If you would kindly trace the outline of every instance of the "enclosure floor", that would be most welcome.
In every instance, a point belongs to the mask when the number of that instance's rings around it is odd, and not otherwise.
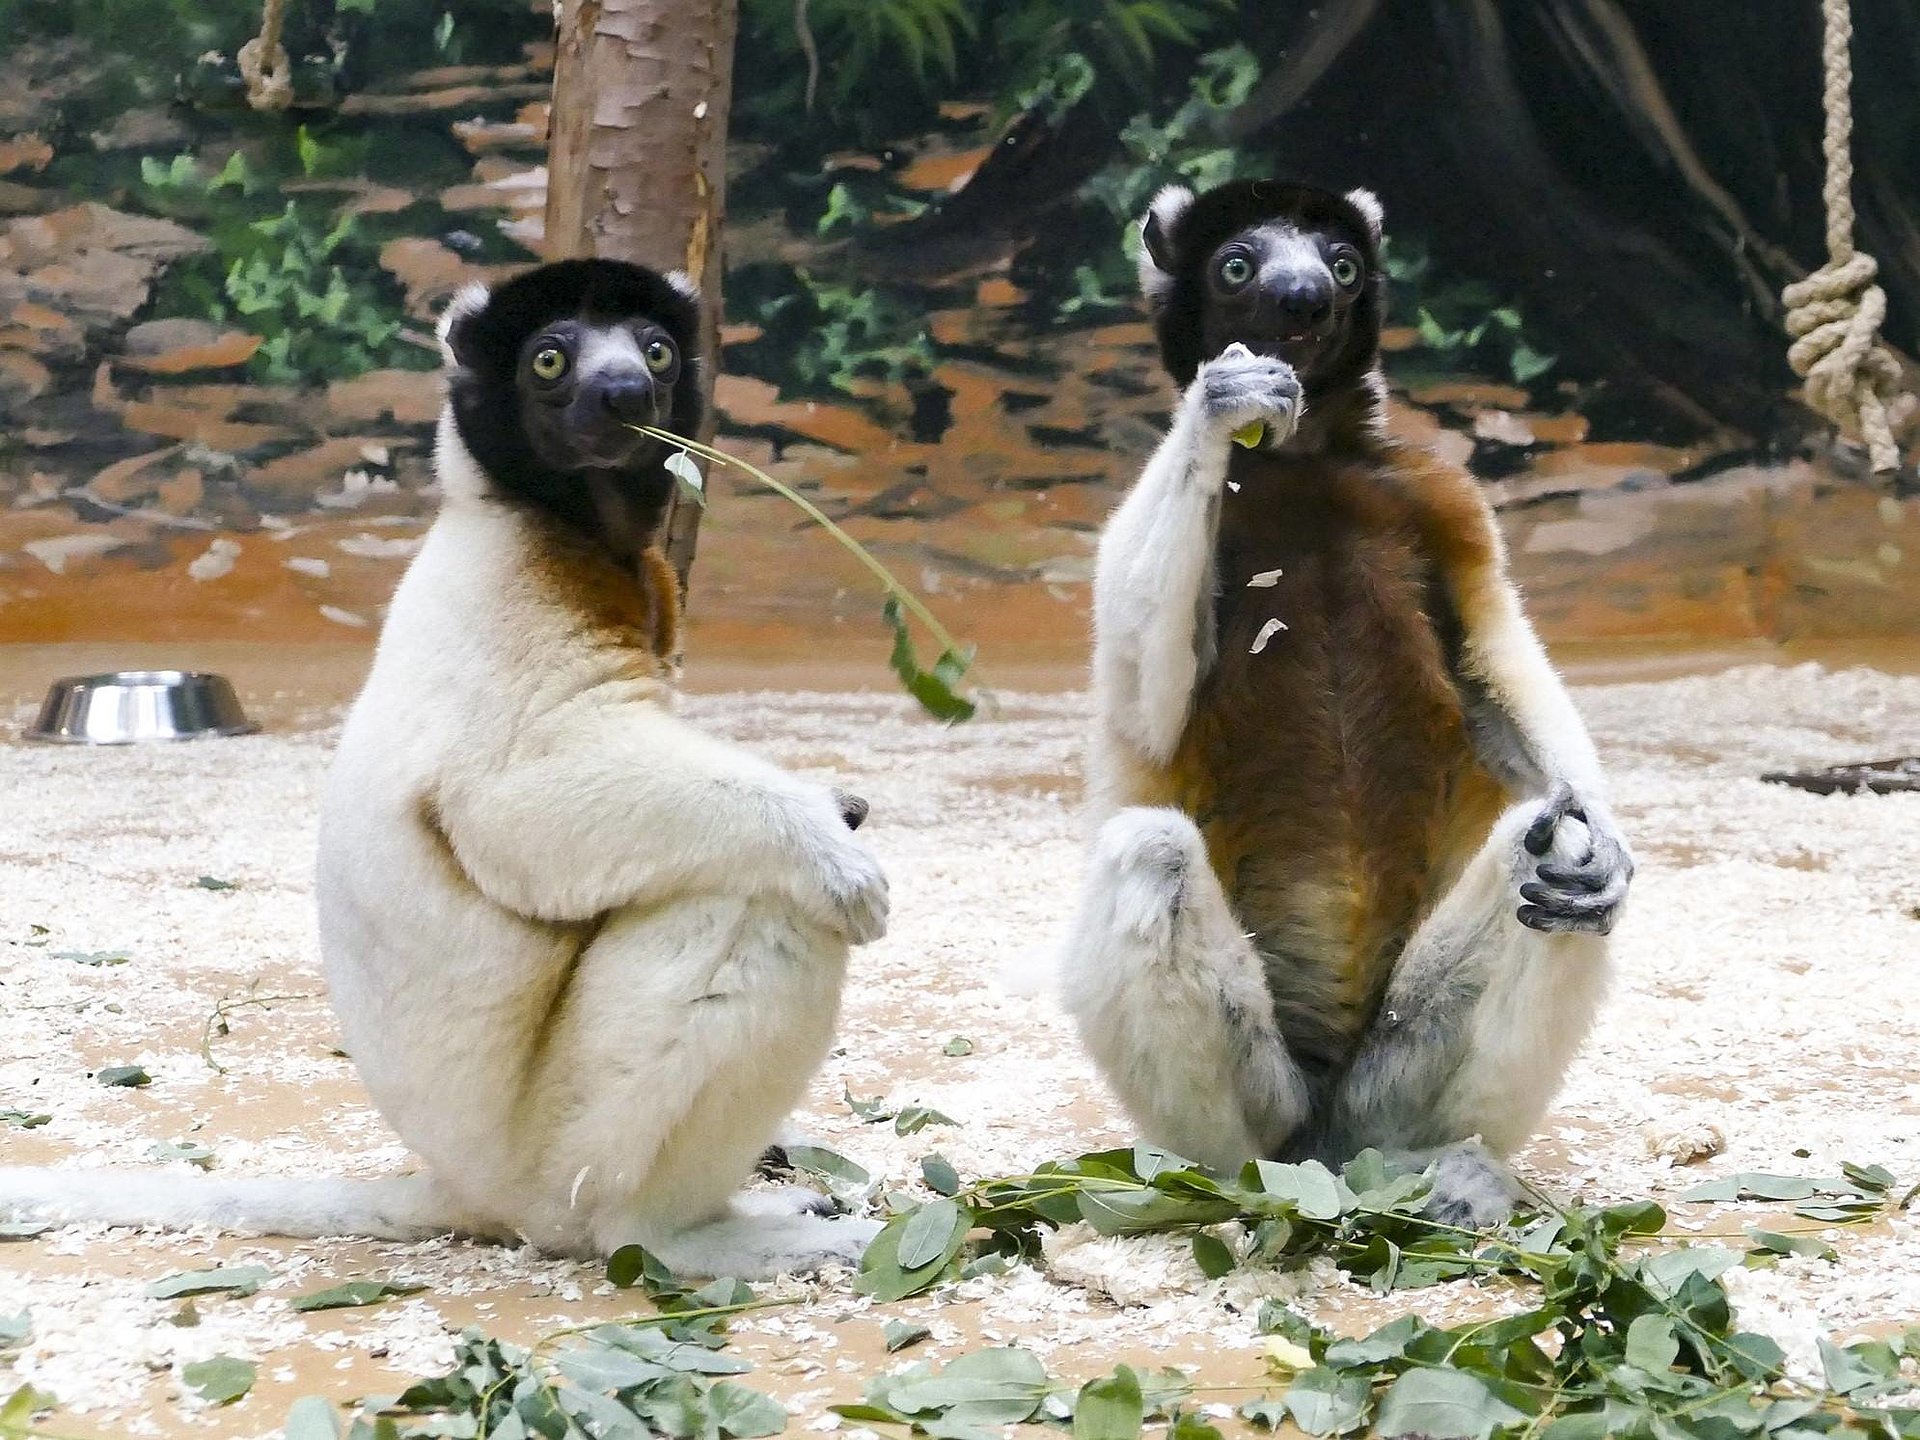
[[[1553,1193],[1587,1199],[1666,1198],[1680,1227],[1739,1240],[1743,1224],[1794,1225],[1775,1210],[1677,1203],[1676,1194],[1705,1176],[1746,1169],[1829,1175],[1843,1159],[1887,1164],[1906,1184],[1920,1178],[1920,1072],[1911,1043],[1920,1004],[1920,797],[1822,799],[1758,783],[1759,770],[1920,750],[1920,680],[1876,671],[1746,665],[1716,673],[1582,688],[1643,867],[1620,933],[1621,983],[1524,1168]],[[337,685],[253,696],[271,728],[254,739],[97,752],[0,744],[0,1106],[51,1113],[42,1129],[0,1128],[0,1162],[151,1166],[150,1146],[187,1139],[212,1148],[222,1173],[393,1173],[408,1164],[338,1055],[317,972],[309,889],[315,798],[332,739]],[[1070,692],[1009,696],[999,717],[943,731],[880,692],[698,694],[691,715],[792,767],[853,786],[873,801],[872,839],[893,877],[896,926],[854,957],[840,1047],[812,1087],[803,1123],[899,1186],[916,1184],[920,1157],[938,1149],[966,1176],[1007,1173],[1128,1136],[1047,989],[1048,964],[1078,882],[1076,753],[1084,700]],[[306,1243],[76,1231],[0,1247],[0,1312],[32,1311],[34,1336],[0,1384],[28,1380],[59,1397],[61,1434],[260,1435],[276,1432],[295,1396],[388,1394],[447,1363],[450,1337],[471,1324],[516,1339],[633,1310],[591,1267],[465,1244]],[[1380,1301],[1325,1270],[1205,1282],[1175,1241],[1153,1239],[1067,1248],[1046,1273],[1024,1268],[890,1307],[874,1307],[835,1276],[736,1328],[755,1383],[791,1403],[799,1433],[883,1364],[882,1319],[921,1318],[936,1338],[897,1363],[1017,1341],[1076,1379],[1126,1361],[1193,1364],[1219,1404],[1248,1399],[1263,1370],[1249,1303],[1257,1293],[1298,1293],[1301,1309],[1350,1332],[1414,1308],[1436,1321],[1520,1306],[1521,1294],[1464,1283]],[[1731,1273],[1743,1327],[1772,1332],[1807,1369],[1817,1336],[1920,1319],[1920,1226],[1908,1218],[1832,1237],[1841,1257]],[[263,1262],[275,1276],[255,1298],[200,1300],[196,1327],[166,1324],[178,1305],[144,1298],[155,1277],[226,1261]],[[184,1397],[178,1366],[220,1352],[258,1360],[261,1380],[248,1399],[216,1411]],[[364,1310],[299,1316],[288,1296],[371,1273],[425,1281],[420,1295]],[[930,1104],[960,1122],[905,1138],[851,1115],[842,1092]],[[1649,1144],[1711,1126],[1725,1134],[1725,1153],[1676,1171]],[[217,1001],[257,993],[305,997],[236,1012],[203,1059],[201,1044]],[[109,1090],[88,1078],[98,1065],[141,1062],[152,1086]],[[39,680],[14,667],[0,678],[20,720]],[[58,952],[124,951],[128,963],[87,967]],[[964,1058],[942,1054],[956,1034],[975,1043]]]

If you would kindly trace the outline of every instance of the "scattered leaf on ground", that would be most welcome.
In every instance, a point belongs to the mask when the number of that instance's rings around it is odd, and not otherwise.
[[[182,1367],[181,1378],[188,1387],[213,1404],[230,1404],[246,1395],[253,1385],[257,1375],[257,1368],[253,1363],[226,1355],[217,1355],[206,1360],[187,1364]]]
[[[890,1319],[884,1323],[883,1328],[885,1347],[889,1353],[896,1353],[931,1337],[931,1332],[928,1326]]]
[[[174,1299],[201,1295],[224,1294],[243,1297],[255,1294],[266,1281],[272,1278],[272,1271],[261,1265],[242,1265],[176,1273],[153,1282],[146,1289],[147,1297],[155,1299]]]
[[[415,1294],[427,1288],[423,1284],[392,1280],[355,1280],[293,1298],[288,1304],[296,1312],[309,1312],[371,1305],[392,1298]]]

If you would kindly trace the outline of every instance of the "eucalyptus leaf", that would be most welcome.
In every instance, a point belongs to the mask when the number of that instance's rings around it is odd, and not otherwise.
[[[948,1196],[956,1195],[961,1188],[960,1178],[952,1165],[942,1156],[935,1154],[925,1157],[921,1162],[922,1177],[926,1184],[937,1193]]]
[[[973,1054],[975,1047],[973,1041],[965,1036],[956,1035],[948,1040],[942,1048],[942,1053],[949,1057],[963,1057]]]
[[[793,1145],[785,1147],[787,1159],[793,1168],[817,1175],[827,1180],[840,1182],[850,1187],[864,1187],[871,1183],[871,1174],[858,1164],[827,1148],[810,1145]]]
[[[51,1114],[12,1109],[14,1110],[0,1110],[0,1123],[4,1123],[20,1129],[29,1129],[38,1128],[49,1124],[52,1118]]]
[[[931,1125],[954,1126],[960,1123],[940,1112],[921,1105],[909,1105],[901,1110],[894,1120],[896,1134],[904,1137],[917,1133]]]
[[[752,1440],[781,1433],[786,1427],[788,1417],[785,1408],[763,1393],[729,1381],[720,1381],[713,1385],[706,1397],[709,1418],[723,1436],[733,1437],[737,1440]]]
[[[218,892],[231,891],[239,888],[234,882],[207,875],[203,875],[198,877],[195,883],[197,887],[205,890]],[[235,158],[239,158],[240,152],[235,152]]]
[[[1365,1421],[1370,1402],[1371,1386],[1365,1376],[1343,1373],[1327,1367],[1314,1367],[1295,1376],[1284,1397],[1284,1408],[1298,1427],[1309,1435],[1320,1436],[1344,1434],[1359,1428]]]
[[[1138,1376],[1128,1366],[1120,1365],[1111,1376],[1090,1381],[1081,1387],[1074,1408],[1072,1432],[1075,1440],[1137,1440],[1143,1429],[1145,1410]]]
[[[243,1265],[172,1274],[149,1284],[145,1293],[149,1298],[162,1300],[217,1294],[245,1297],[255,1294],[266,1281],[272,1278],[272,1271],[261,1265]]]
[[[1664,1314],[1642,1314],[1631,1322],[1626,1335],[1625,1355],[1629,1363],[1644,1371],[1663,1372],[1671,1368],[1677,1359],[1680,1347],[1672,1319]]]
[[[885,1105],[883,1096],[866,1100],[858,1099],[851,1094],[850,1089],[843,1087],[843,1100],[856,1117],[869,1123],[878,1123],[892,1119],[897,1112]]]
[[[1434,1440],[1487,1440],[1497,1428],[1526,1419],[1525,1413],[1497,1397],[1479,1377],[1460,1370],[1416,1369],[1399,1376],[1381,1398],[1375,1424],[1376,1433],[1384,1437],[1422,1436]]]
[[[1681,1195],[1681,1200],[1694,1202],[1752,1200],[1781,1201],[1797,1201],[1810,1198],[1821,1191],[1817,1181],[1804,1177],[1749,1172],[1695,1184]]]
[[[45,1234],[53,1228],[52,1222],[26,1221],[24,1222],[0,1222],[0,1242],[33,1239]]]
[[[331,1403],[319,1396],[306,1396],[292,1402],[283,1430],[283,1440],[342,1440],[338,1418]]]
[[[1754,1243],[1748,1254],[1748,1263],[1752,1264],[1757,1259],[1772,1259],[1784,1256],[1802,1256],[1832,1261],[1838,1259],[1837,1252],[1830,1245],[1814,1236],[1786,1234],[1750,1227],[1745,1232]]]
[[[1217,1279],[1229,1274],[1236,1268],[1237,1261],[1230,1247],[1217,1236],[1204,1232],[1194,1234],[1192,1245],[1192,1252],[1195,1263],[1208,1279]]]
[[[257,1368],[253,1363],[226,1355],[217,1355],[206,1360],[183,1365],[181,1372],[182,1381],[205,1400],[216,1405],[230,1404],[244,1397],[251,1389],[257,1377]]]
[[[1294,1202],[1300,1213],[1312,1219],[1329,1220],[1338,1218],[1352,1203],[1351,1193],[1344,1193],[1339,1180],[1320,1162],[1311,1160],[1297,1164],[1284,1164],[1262,1160],[1255,1163],[1262,1187],[1268,1195]]]
[[[967,1225],[967,1215],[959,1204],[951,1198],[942,1198],[922,1206],[907,1218],[900,1237],[897,1254],[900,1266],[907,1270],[917,1270],[947,1256],[957,1229],[963,1236]]]
[[[145,1069],[138,1065],[121,1065],[102,1068],[94,1076],[97,1082],[107,1087],[138,1088],[151,1084],[151,1077]]]
[[[929,1338],[932,1332],[927,1326],[889,1318],[883,1325],[883,1337],[886,1350],[890,1353],[895,1353],[911,1347]]]
[[[289,1308],[300,1313],[369,1306],[389,1299],[418,1293],[426,1288],[423,1284],[395,1280],[367,1279],[351,1281],[296,1297],[289,1301]]]
[[[902,605],[897,597],[889,596],[883,607],[883,616],[895,637],[889,661],[891,667],[911,695],[932,715],[946,721],[963,721],[972,717],[976,709],[975,704],[958,693],[957,688],[970,665],[970,659],[951,650],[944,651],[929,671],[920,667]]]

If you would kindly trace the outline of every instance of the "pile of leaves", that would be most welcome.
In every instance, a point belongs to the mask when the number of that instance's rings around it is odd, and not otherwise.
[[[1204,1171],[1166,1152],[1142,1146],[1084,1156],[1022,1176],[955,1187],[950,1166],[929,1164],[925,1178],[938,1199],[902,1204],[862,1261],[858,1287],[880,1301],[916,1294],[995,1257],[1031,1257],[1044,1229],[1082,1221],[1102,1235],[1189,1232],[1199,1269],[1216,1278],[1242,1266],[1294,1266],[1321,1255],[1382,1294],[1471,1276],[1531,1287],[1526,1308],[1498,1319],[1443,1330],[1409,1314],[1359,1340],[1340,1339],[1271,1303],[1260,1317],[1278,1367],[1290,1376],[1284,1392],[1243,1406],[1244,1418],[1271,1425],[1286,1417],[1310,1434],[1597,1437],[1920,1436],[1920,1402],[1881,1404],[1920,1389],[1920,1327],[1898,1338],[1823,1347],[1825,1387],[1790,1379],[1781,1347],[1766,1336],[1736,1329],[1723,1275],[1737,1265],[1769,1265],[1785,1254],[1833,1255],[1823,1241],[1750,1227],[1745,1253],[1719,1245],[1660,1247],[1667,1212],[1651,1201],[1600,1208],[1544,1206],[1523,1222],[1486,1234],[1438,1224],[1424,1214],[1430,1180],[1367,1151],[1336,1173],[1317,1163],[1252,1162],[1235,1178]],[[1801,1216],[1822,1225],[1858,1223],[1912,1203],[1920,1186],[1897,1198],[1894,1177],[1880,1166],[1851,1166],[1831,1180],[1746,1174],[1695,1188],[1689,1200],[1797,1200]],[[926,1425],[920,1376],[903,1390],[898,1376],[875,1383],[860,1416],[900,1420],[944,1437],[953,1431]],[[934,1388],[960,1405],[976,1391]]]

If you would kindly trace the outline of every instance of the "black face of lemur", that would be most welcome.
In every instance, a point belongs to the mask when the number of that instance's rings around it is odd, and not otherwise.
[[[1141,234],[1153,272],[1146,277],[1166,364],[1183,385],[1202,362],[1235,342],[1290,363],[1311,395],[1360,381],[1375,364],[1384,297],[1375,203],[1361,191],[1350,197],[1287,182],[1249,181],[1227,184],[1194,198],[1172,191],[1156,201]]]
[[[589,486],[599,476],[650,509],[663,508],[674,481],[662,466],[671,449],[630,427],[647,424],[692,437],[701,419],[696,370],[700,315],[692,286],[640,266],[608,260],[568,260],[537,267],[507,281],[473,302],[456,301],[446,338],[455,361],[448,385],[460,438],[504,497],[530,503],[547,513],[591,528],[597,516]]]

